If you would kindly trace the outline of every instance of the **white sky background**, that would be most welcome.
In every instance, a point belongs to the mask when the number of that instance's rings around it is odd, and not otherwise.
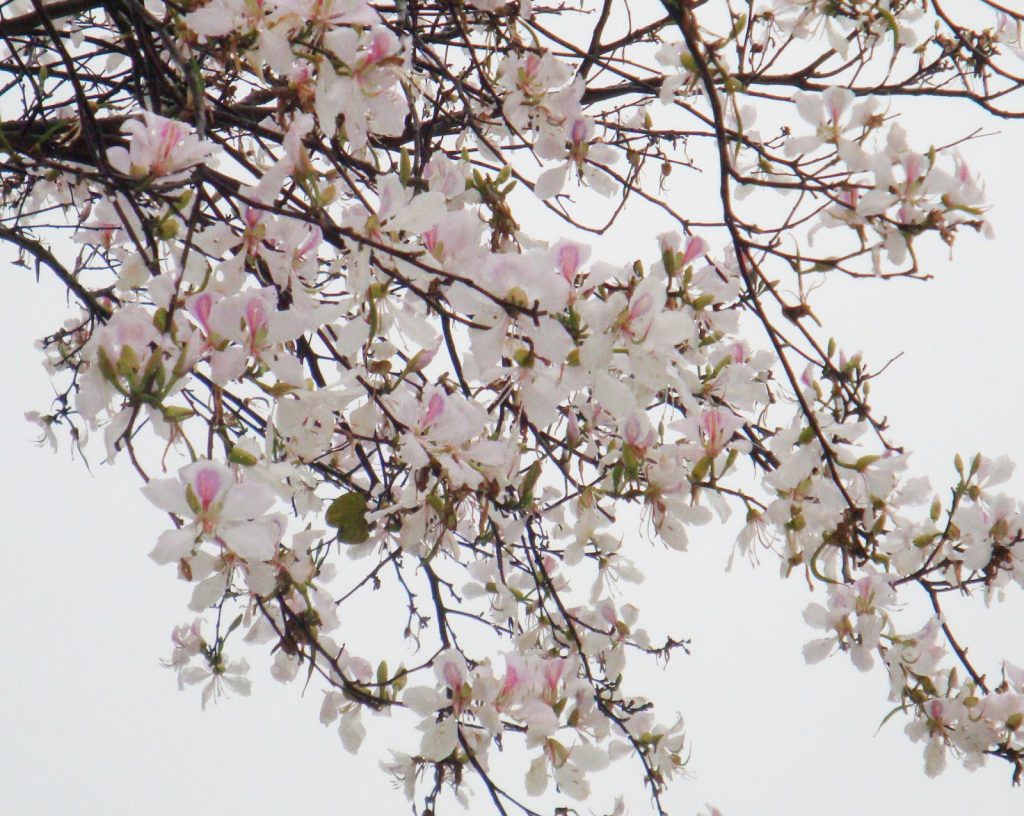
[[[173,673],[157,663],[169,653],[169,629],[192,618],[185,608],[190,589],[146,557],[166,520],[142,498],[127,462],[104,468],[100,446],[88,450],[93,475],[69,458],[66,439],[58,456],[31,446],[36,431],[21,418],[26,409],[46,410],[52,393],[31,341],[58,324],[65,312],[61,291],[50,279],[36,286],[29,271],[10,265],[4,256],[6,298],[2,310],[3,398],[0,409],[0,517],[6,519],[0,679],[0,783],[4,812],[14,814],[279,814],[301,809],[319,813],[406,813],[407,804],[376,768],[378,745],[371,740],[357,758],[345,753],[334,731],[318,725],[319,686],[279,686],[254,659],[252,698],[233,697],[200,713],[198,688],[177,692]],[[888,707],[882,668],[863,676],[841,655],[812,668],[804,665],[800,646],[815,635],[799,617],[810,596],[801,577],[779,581],[776,560],[768,553],[757,570],[742,562],[728,575],[723,568],[733,542],[710,526],[694,535],[689,554],[673,554],[671,571],[652,570],[644,621],[664,620],[694,643],[692,657],[677,656],[656,684],[664,720],[677,708],[686,717],[692,750],[691,777],[674,783],[666,799],[670,812],[690,816],[712,801],[728,816],[859,816],[864,813],[1020,812],[1024,793],[1010,788],[1008,766],[999,762],[970,775],[953,762],[940,780],[925,778],[920,746],[909,743],[899,715],[875,735]],[[823,323],[849,352],[862,348],[877,366],[900,350],[907,352],[873,387],[875,406],[892,419],[892,437],[915,452],[913,462],[940,490],[951,480],[953,453],[1005,453],[1024,461],[1024,439],[1019,428],[1019,337],[1024,290],[1019,261],[1024,251],[1024,218],[1016,207],[1024,176],[1019,157],[1024,131],[1001,125],[1005,133],[963,148],[987,182],[998,241],[963,234],[951,265],[937,246],[928,261],[937,279],[928,283],[833,281],[811,301]],[[948,608],[985,666],[994,677],[999,654],[1024,664],[1020,622],[1024,606],[1019,593],[1002,608],[965,618],[954,603]],[[944,122],[907,119],[908,129],[926,139],[928,127],[958,123],[951,115]],[[603,776],[613,789],[635,769],[621,762]],[[1024,497],[1024,468],[1008,489]],[[489,813],[489,804],[479,797],[472,812]]]

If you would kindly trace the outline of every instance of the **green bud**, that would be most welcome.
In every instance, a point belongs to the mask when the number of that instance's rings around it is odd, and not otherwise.
[[[412,176],[412,165],[408,149],[402,146],[400,158],[399,177],[403,186],[408,187]]]
[[[392,684],[392,686],[396,692],[402,691],[406,686],[408,682],[408,673],[404,665],[400,665]]]
[[[105,350],[100,346],[98,354],[98,364],[101,372],[106,380],[111,382],[115,382],[119,379],[114,366],[110,360]]]
[[[178,235],[180,228],[180,222],[175,218],[171,217],[167,217],[158,222],[156,229],[157,237],[163,240],[170,240],[174,238]]]
[[[532,351],[529,349],[524,347],[516,350],[513,354],[513,360],[519,365],[523,367],[529,368],[533,366],[535,360]]]
[[[695,482],[702,482],[708,474],[712,464],[712,458],[709,456],[705,456],[698,461],[691,472],[691,480]]]
[[[244,466],[252,466],[258,463],[259,459],[240,446],[234,445],[228,455],[228,459],[230,462]]]
[[[122,376],[127,376],[134,373],[138,370],[140,361],[132,346],[123,346],[116,368],[118,374]]]
[[[714,302],[715,298],[714,294],[710,293],[705,293],[696,299],[692,304],[694,309],[698,311],[703,310]]]
[[[524,500],[528,496],[532,496],[533,491],[536,484],[541,473],[541,465],[539,461],[535,461],[528,469],[520,485],[519,490],[520,495]]]
[[[810,426],[802,430],[797,440],[797,444],[800,445],[807,444],[816,438],[816,434],[814,428]]]
[[[726,461],[720,475],[724,475],[734,464],[739,455],[739,451],[736,449],[731,449],[728,454]]]
[[[864,473],[870,465],[882,458],[878,455],[866,455],[859,458],[854,464],[854,469],[859,473]]]
[[[177,423],[194,416],[195,412],[191,409],[183,406],[165,406],[161,408],[161,412],[165,420],[171,423]]]

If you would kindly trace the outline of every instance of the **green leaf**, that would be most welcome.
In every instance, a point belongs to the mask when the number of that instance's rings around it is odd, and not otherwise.
[[[232,622],[228,628],[225,634],[225,639],[232,632],[240,626],[243,621],[243,615],[239,614]]]
[[[326,521],[328,525],[338,529],[337,537],[340,542],[351,544],[357,544],[365,542],[369,537],[369,526],[366,519],[367,505],[365,497],[356,492],[350,492],[339,497],[332,502],[326,513]]]

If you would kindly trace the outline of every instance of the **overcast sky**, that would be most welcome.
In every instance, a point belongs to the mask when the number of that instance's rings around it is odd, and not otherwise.
[[[198,690],[176,691],[174,674],[160,667],[172,626],[186,620],[189,589],[145,557],[166,521],[142,497],[128,467],[102,467],[99,447],[88,451],[93,474],[63,446],[58,455],[31,446],[35,430],[22,419],[24,410],[47,409],[52,392],[31,342],[62,320],[62,291],[49,280],[37,286],[25,270],[6,264],[0,413],[0,516],[7,522],[1,641],[5,669],[0,676],[0,791],[10,814],[213,814],[236,812],[265,816],[303,808],[315,813],[406,812],[406,804],[375,766],[380,757],[373,742],[356,758],[345,753],[335,733],[318,725],[319,688],[281,687],[257,665],[251,699],[233,698],[200,713]],[[800,646],[814,636],[799,615],[810,598],[801,579],[780,580],[771,557],[757,570],[743,564],[727,575],[723,568],[732,542],[711,530],[696,536],[690,552],[651,579],[646,619],[662,617],[694,642],[692,656],[675,658],[656,685],[666,712],[680,710],[686,718],[692,747],[691,778],[675,784],[666,799],[673,814],[694,814],[710,800],[728,816],[861,816],[866,813],[1019,812],[1023,795],[1009,786],[1009,770],[1002,762],[970,775],[954,763],[938,781],[924,777],[921,749],[903,736],[900,716],[875,734],[888,709],[883,671],[861,675],[841,656],[814,667],[804,666]],[[1019,129],[965,149],[988,182],[998,241],[965,236],[951,265],[932,252],[935,280],[926,284],[836,282],[818,296],[816,312],[846,350],[863,349],[875,364],[906,351],[874,387],[875,404],[892,419],[893,436],[914,452],[917,470],[946,485],[954,452],[1024,455],[1020,425],[1020,340],[1024,225],[1017,202],[1024,180],[1019,154]],[[994,673],[998,654],[1024,664],[1020,622],[1024,606],[1017,597],[1002,609],[964,617],[977,651]],[[1024,473],[1018,473],[1011,488],[1024,496]],[[605,780],[616,787],[620,765]]]

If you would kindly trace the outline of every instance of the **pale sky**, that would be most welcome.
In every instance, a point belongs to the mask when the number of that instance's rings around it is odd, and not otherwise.
[[[7,668],[0,676],[0,788],[8,814],[245,814],[269,816],[301,808],[315,813],[408,813],[405,800],[376,768],[380,748],[371,740],[357,758],[345,753],[334,730],[318,725],[319,687],[279,686],[253,658],[253,697],[224,700],[202,713],[197,688],[178,693],[173,673],[160,667],[172,626],[191,619],[184,606],[190,589],[146,558],[166,520],[142,498],[127,463],[105,468],[100,446],[88,450],[93,475],[69,457],[66,439],[58,455],[31,446],[36,431],[21,418],[24,410],[46,410],[52,393],[31,341],[57,324],[64,312],[61,292],[49,279],[36,286],[29,271],[8,264],[0,412],[0,514],[7,519],[7,552],[0,644]],[[800,646],[815,635],[799,617],[810,597],[800,577],[781,582],[771,555],[756,570],[743,563],[728,575],[723,569],[732,541],[706,527],[685,554],[672,556],[669,569],[649,570],[647,621],[662,617],[693,641],[693,656],[677,656],[654,685],[664,712],[682,711],[692,747],[691,778],[677,782],[665,799],[672,814],[694,814],[711,801],[727,816],[861,816],[866,813],[934,814],[1020,812],[1023,793],[1010,787],[1008,766],[995,762],[972,775],[953,763],[938,781],[923,776],[922,748],[905,738],[899,715],[875,734],[889,707],[881,668],[862,676],[841,654],[813,668],[804,664]],[[964,149],[988,183],[998,241],[964,235],[951,265],[932,252],[936,280],[926,284],[835,281],[817,297],[816,313],[849,352],[861,347],[877,365],[900,350],[907,352],[874,387],[875,405],[892,420],[893,436],[915,453],[913,463],[939,487],[949,483],[953,453],[1024,456],[1019,420],[1019,336],[1024,289],[1019,267],[1024,248],[1024,224],[1016,203],[1024,178],[1017,156],[1024,131],[1017,129]],[[1001,609],[958,617],[990,673],[998,672],[997,655],[1024,664],[1021,592]],[[614,789],[628,770],[620,763],[603,776]],[[1024,496],[1024,469],[1007,489]],[[478,797],[473,813],[489,813],[487,801]]]

